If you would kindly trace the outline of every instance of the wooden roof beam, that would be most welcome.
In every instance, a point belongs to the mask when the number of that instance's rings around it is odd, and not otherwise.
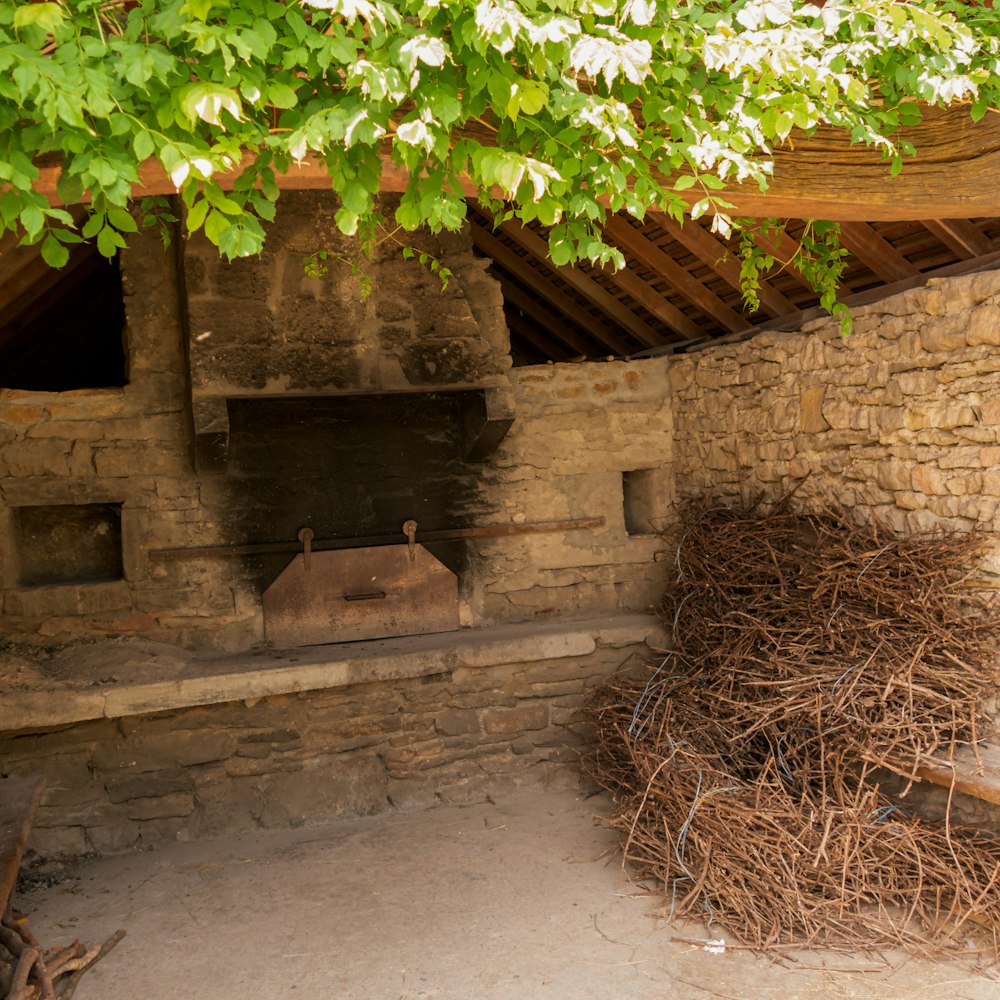
[[[919,270],[897,251],[868,224],[859,222],[852,222],[841,225],[840,242],[876,275],[883,281],[892,282],[908,279],[918,274]]]
[[[530,261],[523,258],[479,224],[472,221],[470,228],[475,245],[485,254],[524,285],[543,298],[552,306],[593,337],[598,344],[609,353],[626,355],[631,352],[631,348],[612,331],[606,327],[571,298],[553,285]],[[588,348],[585,355],[593,356],[595,352]]]
[[[742,293],[742,284],[739,265],[726,245],[691,219],[680,225],[664,213],[653,210],[646,215],[669,235],[682,244],[712,269],[732,287]],[[795,305],[765,280],[761,280],[757,292],[761,307],[764,311],[775,317],[795,311]]]
[[[660,335],[610,294],[585,272],[575,267],[554,265],[548,259],[548,244],[535,233],[520,224],[508,221],[500,226],[502,232],[517,243],[547,268],[557,275],[602,312],[616,325],[629,333],[645,347],[661,346],[665,342]],[[632,353],[629,349],[619,353]]]
[[[831,219],[837,221],[910,221],[916,219],[989,217],[996,213],[996,176],[1000,175],[1000,115],[990,114],[974,124],[966,106],[938,110],[922,106],[923,120],[917,125],[900,130],[899,140],[912,142],[919,155],[906,161],[901,174],[892,178],[878,150],[850,142],[850,135],[824,125],[808,136],[795,130],[785,145],[774,150],[774,174],[765,194],[753,182],[724,192],[722,196],[735,206],[732,212],[735,216]],[[331,184],[324,161],[310,157],[276,178],[280,188],[330,190]],[[134,195],[174,194],[177,190],[157,160],[149,159],[140,166]],[[407,172],[393,163],[387,145],[382,154],[382,191],[403,192],[409,180]],[[40,176],[34,188],[54,203],[58,202],[56,186],[61,168],[58,160],[39,161]],[[471,122],[460,134],[489,145],[493,143],[493,132]],[[250,155],[232,171],[215,176],[224,188],[231,188],[244,166],[252,162]],[[691,190],[685,194],[693,204],[702,194]],[[468,182],[464,190],[472,197],[480,192]]]
[[[518,310],[532,321],[537,327],[558,340],[566,348],[569,355],[589,357],[595,355],[594,345],[572,330],[563,319],[542,303],[534,299],[525,291],[508,278],[501,276],[500,281],[505,303],[508,308]]]
[[[975,224],[968,220],[941,220],[924,220],[920,223],[959,256],[964,259],[970,259],[988,254],[994,250],[994,242],[985,235]]]
[[[732,309],[717,296],[627,222],[620,218],[614,217],[609,219],[605,229],[606,234],[624,251],[642,262],[686,299],[727,329],[734,332],[750,328],[750,323],[746,318]]]

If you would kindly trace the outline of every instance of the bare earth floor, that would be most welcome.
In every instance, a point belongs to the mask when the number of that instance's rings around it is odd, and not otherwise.
[[[994,1000],[1000,993],[998,981],[963,965],[890,956],[886,967],[875,956],[801,952],[780,964],[731,947],[719,955],[671,938],[705,938],[705,928],[672,924],[659,914],[659,900],[626,881],[613,850],[614,835],[594,820],[609,805],[602,796],[588,798],[572,788],[535,788],[508,793],[496,803],[456,807],[193,843],[80,864],[69,881],[20,895],[18,902],[44,946],[66,943],[77,936],[92,944],[125,927],[127,938],[83,978],[75,1000],[239,1000],[250,997],[287,1000],[671,1000],[832,998]]]

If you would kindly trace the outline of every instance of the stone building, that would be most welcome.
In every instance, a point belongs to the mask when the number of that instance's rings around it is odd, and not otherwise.
[[[1000,484],[1000,285],[990,220],[965,231],[964,251],[886,231],[881,265],[854,267],[855,329],[848,339],[780,272],[765,285],[760,316],[739,314],[730,266],[693,223],[700,256],[619,221],[631,266],[619,277],[543,265],[534,232],[491,231],[478,216],[464,236],[418,237],[418,247],[451,270],[447,286],[389,240],[374,252],[359,286],[354,246],[335,233],[322,194],[286,194],[262,257],[227,265],[198,237],[164,246],[154,232],[135,239],[116,270],[81,257],[57,280],[24,256],[7,256],[8,321],[0,338],[0,637],[0,758],[4,775],[40,775],[47,783],[32,842],[42,854],[112,851],[174,839],[473,799],[505,784],[554,779],[570,771],[587,736],[579,711],[590,687],[632,656],[655,656],[667,640],[654,613],[671,565],[658,530],[668,525],[675,498],[800,486],[800,496],[873,512],[900,531],[996,526]],[[302,266],[319,248],[328,251],[322,265]]]

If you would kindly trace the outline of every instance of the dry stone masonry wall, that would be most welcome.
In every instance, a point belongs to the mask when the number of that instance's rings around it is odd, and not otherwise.
[[[928,285],[856,310],[853,333],[844,339],[834,322],[816,321],[795,333],[765,333],[743,343],[712,348],[673,361],[670,372],[675,412],[675,480],[679,496],[696,497],[705,492],[776,495],[793,488],[807,503],[836,504],[861,512],[871,512],[900,532],[1000,527],[1000,274],[990,273],[930,281]]]

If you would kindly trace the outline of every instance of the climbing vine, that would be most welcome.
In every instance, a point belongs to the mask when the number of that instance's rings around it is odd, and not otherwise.
[[[712,215],[715,230],[727,236],[735,227],[725,189],[734,182],[769,183],[772,149],[824,123],[880,150],[893,174],[915,150],[899,139],[900,127],[920,120],[920,105],[965,104],[974,120],[999,105],[1000,15],[990,7],[950,0],[829,0],[821,6],[792,0],[92,0],[0,1],[0,232],[14,231],[58,268],[68,259],[67,245],[86,238],[112,256],[141,225],[152,223],[170,208],[146,200],[137,214],[130,207],[143,165],[155,159],[180,193],[187,232],[202,232],[229,259],[259,253],[279,195],[278,176],[309,156],[323,162],[339,201],[335,223],[344,234],[459,228],[470,183],[497,218],[512,217],[548,227],[550,256],[559,265],[582,259],[621,266],[621,253],[601,235],[605,213],[624,210],[639,219],[653,205],[674,217]],[[812,274],[827,302],[840,257],[835,230],[817,223],[808,228],[799,268]],[[392,220],[379,220],[376,199],[386,161],[410,176]],[[62,163],[56,200],[37,191],[38,164],[48,157]],[[748,299],[764,260],[744,241]],[[86,200],[88,216],[79,227],[64,207]],[[236,169],[240,176],[225,188],[218,180]]]

